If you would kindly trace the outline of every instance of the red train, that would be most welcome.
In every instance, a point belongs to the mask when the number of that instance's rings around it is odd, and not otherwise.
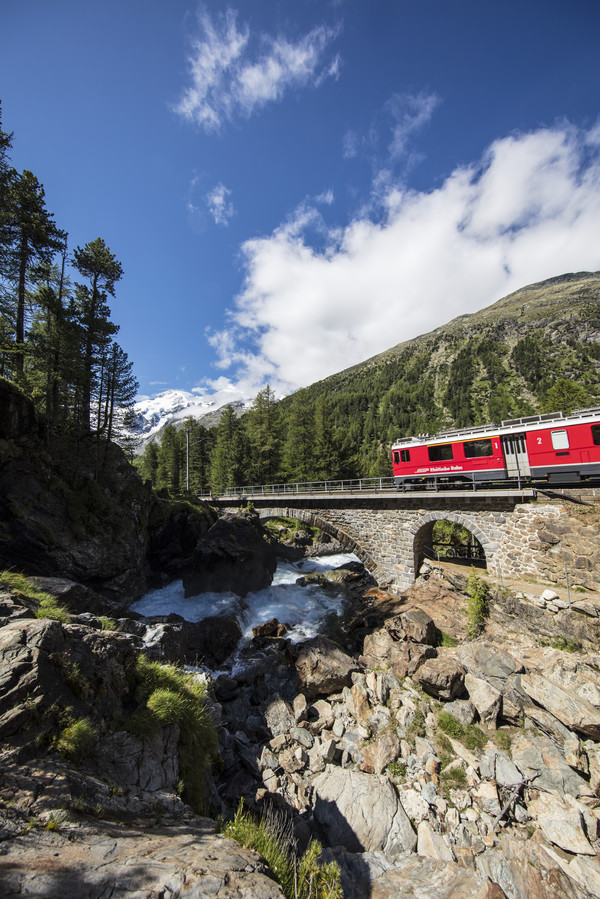
[[[490,425],[398,440],[392,447],[393,475],[398,487],[434,487],[469,485],[474,488],[479,484],[504,481],[511,484],[544,483],[548,485],[569,485],[600,480],[600,406],[564,415],[560,412],[503,421],[500,426]]]

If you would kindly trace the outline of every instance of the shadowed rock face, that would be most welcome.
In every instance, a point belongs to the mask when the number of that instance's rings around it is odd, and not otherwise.
[[[205,592],[233,592],[241,596],[270,585],[277,565],[277,559],[274,545],[266,541],[257,516],[247,515],[225,515],[214,524],[201,541],[183,569],[183,582],[186,597]]]
[[[33,405],[16,387],[0,379],[0,439],[10,439],[25,435],[36,435],[38,430],[38,424]]]

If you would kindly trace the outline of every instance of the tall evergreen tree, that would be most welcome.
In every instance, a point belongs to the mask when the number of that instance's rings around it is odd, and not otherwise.
[[[8,278],[14,285],[14,333],[15,341],[14,368],[16,380],[22,382],[24,377],[26,297],[28,286],[39,277],[40,271],[36,266],[48,264],[61,245],[61,235],[45,205],[45,195],[43,187],[33,173],[26,170],[21,174],[13,177],[6,192],[7,212],[7,233],[9,237],[9,247],[5,264]]]
[[[218,493],[228,488],[241,486],[249,480],[244,476],[248,474],[247,463],[247,455],[241,426],[232,406],[227,405],[216,428],[216,440],[211,459],[210,478],[210,484],[213,492]]]
[[[301,390],[294,394],[288,413],[287,431],[283,455],[283,470],[287,481],[306,481],[314,479],[314,419],[312,405],[307,401],[305,391]]]
[[[251,409],[244,418],[244,423],[250,446],[250,468],[248,480],[255,484],[271,484],[278,481],[281,455],[281,441],[278,411],[275,396],[269,385],[257,394]]]
[[[109,319],[110,311],[106,301],[106,294],[115,295],[115,284],[121,277],[123,272],[121,264],[100,237],[74,252],[73,265],[87,281],[86,285],[76,284],[76,302],[82,334],[82,375],[79,419],[82,430],[86,433],[90,431],[92,390],[96,382],[95,366],[100,362],[108,340],[118,329]]]

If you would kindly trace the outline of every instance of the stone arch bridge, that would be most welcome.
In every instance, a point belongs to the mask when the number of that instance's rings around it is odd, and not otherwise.
[[[353,493],[345,495],[255,495],[213,498],[210,502],[225,510],[233,511],[246,503],[252,503],[261,518],[290,517],[320,528],[341,541],[345,548],[358,556],[381,586],[400,591],[411,585],[418,573],[427,546],[431,546],[433,527],[437,520],[447,520],[462,525],[477,538],[484,551],[488,570],[495,576],[518,577],[534,576],[547,546],[540,537],[547,522],[559,517],[561,507],[554,504],[537,504],[534,490],[498,490],[408,494],[386,491],[363,495]]]

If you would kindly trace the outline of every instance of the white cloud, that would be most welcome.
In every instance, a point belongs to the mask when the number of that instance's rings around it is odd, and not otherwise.
[[[232,216],[236,213],[233,204],[229,199],[232,192],[221,183],[219,183],[206,195],[206,201],[209,209],[217,225],[227,225]]]
[[[386,109],[392,120],[390,147],[388,148],[391,159],[397,159],[405,155],[409,138],[427,124],[439,102],[437,95],[421,93],[417,94],[394,94],[386,105]]]
[[[342,229],[328,232],[325,250],[309,245],[306,230],[321,220],[318,211],[304,204],[293,218],[267,236],[247,241],[242,248],[246,269],[246,282],[223,331],[210,337],[224,365],[237,366],[237,378],[259,386],[267,380],[281,393],[304,386],[444,323],[460,314],[474,311],[527,284],[570,271],[600,269],[600,150],[597,127],[585,133],[567,125],[499,139],[490,147],[478,165],[456,169],[438,189],[427,192],[409,191],[387,184],[384,221],[375,221],[364,212]]]
[[[377,168],[402,161],[405,166],[413,163],[419,158],[409,148],[409,140],[429,122],[440,101],[437,95],[423,92],[416,94],[406,92],[393,94],[376,116],[365,134],[360,134],[350,129],[343,138],[343,158],[351,159],[363,154],[372,159]]]
[[[205,13],[200,18],[201,37],[194,38],[188,61],[192,84],[185,90],[174,110],[186,119],[197,124],[208,132],[220,130],[224,122],[240,116],[250,116],[254,111],[268,103],[280,100],[289,89],[308,85],[317,86],[327,77],[339,77],[340,57],[326,58],[326,51],[339,32],[336,28],[318,26],[294,42],[282,36],[252,35],[248,26],[238,27],[236,11],[229,9],[214,21]]]

